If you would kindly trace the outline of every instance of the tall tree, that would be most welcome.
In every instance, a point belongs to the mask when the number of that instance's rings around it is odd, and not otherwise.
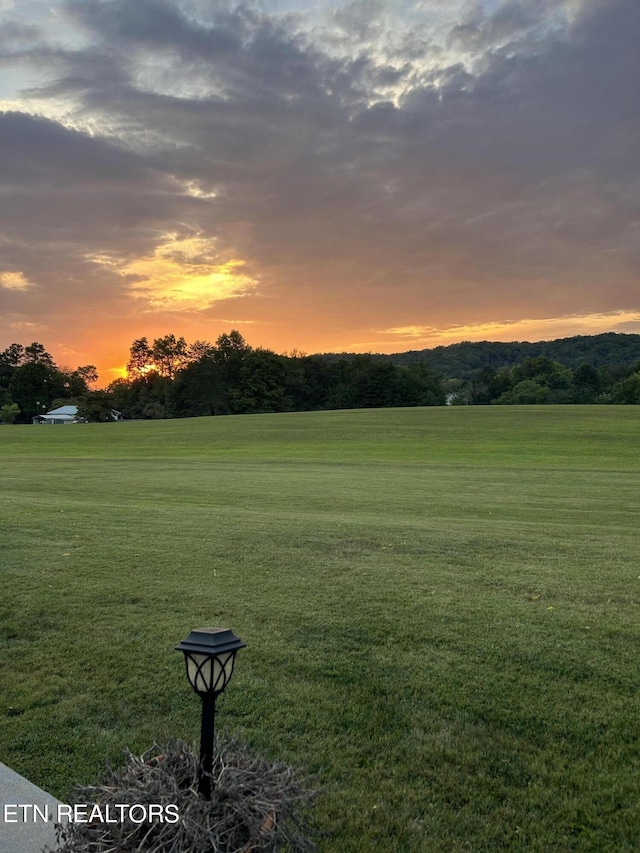
[[[189,362],[196,362],[206,357],[213,357],[215,349],[214,345],[206,341],[197,340],[188,346],[188,356]]]
[[[287,358],[267,350],[259,348],[253,350],[245,355],[240,372],[240,383],[237,396],[231,399],[232,410],[241,413],[256,413],[289,411],[292,407],[292,402],[287,393]]]
[[[231,410],[234,411],[233,400],[237,400],[241,393],[241,371],[244,360],[252,350],[243,337],[237,330],[233,330],[228,334],[220,335],[217,340],[213,358],[220,369],[222,380],[227,389],[227,393],[230,403]]]
[[[152,363],[160,374],[162,376],[173,379],[177,371],[186,365],[189,360],[188,347],[184,337],[177,338],[172,334],[156,339],[155,338],[151,351]]]
[[[91,386],[98,380],[98,374],[95,365],[86,365],[64,373],[68,389],[68,393],[69,397],[75,399],[91,391]]]
[[[52,357],[45,349],[43,345],[37,342],[33,342],[28,346],[24,348],[24,354],[23,359],[25,363],[29,363],[44,364],[50,367],[54,367],[55,365]]]
[[[31,362],[25,363],[13,371],[8,389],[11,400],[19,405],[21,412],[21,421],[27,422],[38,413],[38,403],[45,407],[49,406],[54,399],[66,397],[67,388],[64,375],[60,371],[44,362]]]
[[[24,346],[18,343],[13,343],[0,354],[0,364],[12,367],[16,367],[23,363],[24,359]]]
[[[138,377],[147,373],[153,364],[153,356],[146,337],[134,340],[130,348],[130,358],[127,364],[127,374],[132,378]]]

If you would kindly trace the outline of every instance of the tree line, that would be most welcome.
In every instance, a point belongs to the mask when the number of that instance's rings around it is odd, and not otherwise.
[[[445,390],[439,378],[425,365],[400,366],[381,362],[366,354],[333,360],[320,355],[291,354],[282,356],[266,348],[252,348],[236,330],[219,336],[214,345],[200,340],[189,346],[184,339],[170,335],[150,342],[145,338],[135,340],[131,348],[127,379],[115,380],[108,389],[114,407],[127,417],[142,418],[186,417],[226,414],[247,414],[328,409],[442,405],[445,401]]]
[[[449,405],[498,405],[560,403],[640,404],[640,358],[625,365],[596,365],[583,361],[573,368],[544,355],[526,356],[512,366],[487,364],[458,376],[441,377],[425,362],[412,359],[400,364],[397,357],[345,354],[278,354],[268,349],[251,347],[237,330],[219,336],[214,344],[201,341],[188,344],[184,338],[169,335],[150,341],[144,336],[131,344],[126,376],[97,391],[94,387],[99,377],[93,364],[71,370],[58,367],[42,344],[12,344],[0,354],[0,418],[3,423],[29,423],[34,415],[66,403],[77,404],[80,417],[88,421],[109,421],[115,409],[126,418],[149,419],[332,409]]]
[[[445,380],[450,392],[449,402],[458,405],[472,404],[479,405],[569,404],[640,404],[640,359],[628,367],[618,366],[614,367],[604,366],[597,368],[588,363],[582,363],[575,370],[545,356],[525,358],[515,366],[495,368],[486,365],[469,380]]]
[[[529,342],[515,342],[467,341],[429,349],[376,356],[382,359],[405,365],[417,362],[425,363],[436,373],[446,379],[472,380],[484,367],[491,367],[496,371],[502,367],[511,368],[529,358],[546,357],[574,370],[584,364],[589,364],[596,368],[608,367],[614,375],[640,361],[640,334],[608,332],[592,336],[581,335],[547,341]]]

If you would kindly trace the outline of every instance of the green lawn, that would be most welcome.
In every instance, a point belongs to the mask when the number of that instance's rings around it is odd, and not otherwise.
[[[188,685],[175,645],[195,626],[228,625],[247,643],[219,709],[219,725],[244,735],[257,750],[318,773],[322,791],[316,815],[325,832],[318,848],[323,851],[635,851],[640,849],[640,407],[535,407],[531,406],[345,411],[58,427],[0,427],[0,759],[64,800],[72,783],[95,781],[107,755],[117,762],[125,747],[140,751],[169,736],[197,739],[200,704]]]

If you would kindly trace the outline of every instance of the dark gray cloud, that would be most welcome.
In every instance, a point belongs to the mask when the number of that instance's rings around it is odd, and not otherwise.
[[[0,56],[10,54],[15,51],[31,46],[43,36],[42,30],[37,26],[19,21],[9,19],[0,24]]]
[[[50,187],[67,188],[79,187],[88,190],[97,185],[130,186],[133,181],[139,188],[149,183],[151,170],[141,157],[105,140],[69,129],[54,121],[17,112],[0,113],[0,161],[11,166],[0,174],[0,184],[4,190],[11,188],[27,189],[31,187],[41,191]]]
[[[191,23],[178,7],[159,0],[137,0],[136,4],[124,0],[111,0],[107,2],[87,2],[83,0],[72,0],[67,5],[68,12],[74,20],[92,32],[97,33],[104,42],[117,45],[121,49],[145,49],[153,51],[164,48],[189,57],[200,56],[211,60],[237,53],[242,49],[242,31],[251,27],[255,14],[250,8],[241,7],[233,12],[218,13],[215,26],[200,27]]]
[[[640,7],[636,0],[528,1],[502,3],[490,14],[477,4],[465,15],[429,31],[423,20],[389,31],[394,4],[365,2],[347,4],[314,29],[303,14],[276,15],[256,6],[120,0],[73,0],[65,5],[70,25],[83,33],[76,46],[32,45],[32,60],[49,68],[49,81],[29,94],[50,119],[8,112],[0,117],[0,156],[7,167],[0,179],[3,195],[0,230],[10,249],[5,265],[48,287],[58,301],[83,299],[83,290],[73,282],[92,280],[104,299],[112,293],[122,311],[129,281],[117,273],[116,262],[151,256],[169,232],[204,236],[214,241],[221,261],[240,257],[259,282],[260,301],[239,297],[236,308],[267,322],[328,319],[343,330],[426,324],[445,325],[640,309],[637,284],[640,210],[638,80],[640,76]],[[99,254],[114,258],[113,270],[90,259]],[[38,298],[27,290],[10,295],[16,303]],[[21,31],[8,27],[9,40],[19,40]]]

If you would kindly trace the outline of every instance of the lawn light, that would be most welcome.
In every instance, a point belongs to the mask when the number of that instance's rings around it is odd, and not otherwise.
[[[216,700],[226,687],[232,676],[236,652],[246,646],[230,629],[211,627],[193,630],[175,649],[184,652],[188,679],[192,687],[202,700],[201,740],[198,791],[207,800],[211,799],[211,774],[213,762],[213,752]]]

